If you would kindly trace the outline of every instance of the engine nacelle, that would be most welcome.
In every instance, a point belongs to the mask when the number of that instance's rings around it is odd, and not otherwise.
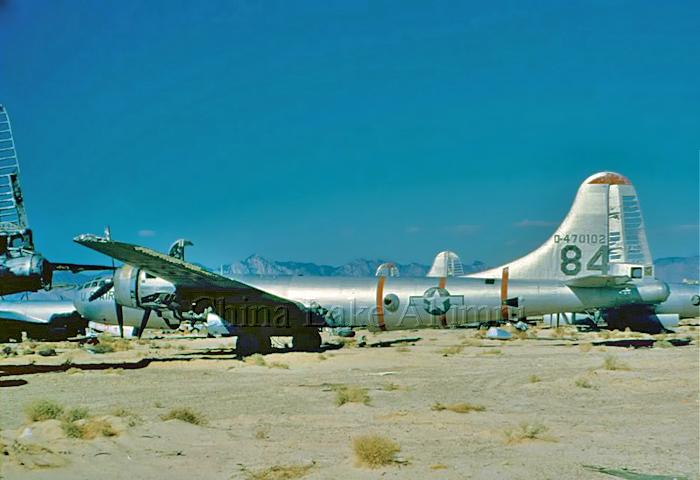
[[[49,289],[52,279],[52,270],[44,258],[38,253],[17,255],[13,257],[3,257],[2,265],[0,268],[0,295],[10,294],[25,291],[37,291],[42,288]]]
[[[171,310],[176,297],[176,289],[174,284],[163,279],[150,274],[142,270],[129,265],[124,265],[114,272],[114,289],[115,299],[121,306],[136,308],[149,308],[155,310]]]

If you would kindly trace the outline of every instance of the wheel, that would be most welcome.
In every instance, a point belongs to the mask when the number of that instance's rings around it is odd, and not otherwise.
[[[21,342],[22,340],[22,331],[16,328],[7,327],[9,328],[0,330],[0,343],[8,343],[12,341]]]
[[[271,340],[270,336],[259,332],[251,331],[242,331],[237,335],[236,346],[236,351],[238,355],[243,357],[258,353],[269,353],[271,350]]]
[[[259,345],[258,338],[254,335],[250,333],[245,332],[241,332],[237,337],[236,344],[236,351],[239,356],[243,357],[251,355],[259,352]]]
[[[272,344],[270,336],[264,333],[256,332],[255,335],[258,340],[259,349],[259,353],[268,354],[266,353],[271,353],[272,349]]]
[[[321,342],[321,337],[318,330],[309,328],[304,330],[298,331],[293,334],[293,347],[295,351],[303,351],[316,352],[320,350]]]

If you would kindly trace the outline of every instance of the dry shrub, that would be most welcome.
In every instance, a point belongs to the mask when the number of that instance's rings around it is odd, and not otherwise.
[[[574,382],[577,387],[582,388],[589,389],[594,388],[594,386],[590,380],[586,378],[582,377],[577,379]]]
[[[267,364],[263,355],[259,354],[254,354],[245,358],[245,363],[249,365],[259,366],[263,367],[268,365]]]
[[[478,347],[483,345],[481,339],[477,338],[465,338],[461,343],[462,345],[472,347]]]
[[[49,400],[41,399],[33,402],[25,407],[25,412],[30,421],[34,422],[53,419],[58,419],[64,414],[64,408],[56,402]]]
[[[175,419],[189,423],[195,425],[202,425],[206,423],[206,419],[200,414],[190,409],[185,407],[177,408],[171,410],[167,413],[159,417],[164,421]]]
[[[463,402],[452,404],[443,404],[437,401],[431,408],[431,410],[436,411],[441,411],[448,410],[457,413],[461,413],[480,412],[485,410],[485,407],[481,405],[477,405]]]
[[[577,338],[577,331],[575,327],[560,326],[552,329],[552,338]]]
[[[430,469],[433,470],[444,470],[448,468],[446,465],[442,464],[432,464],[434,465],[430,465]]]
[[[501,355],[502,353],[503,352],[499,349],[496,349],[492,348],[479,353],[481,355]]]
[[[619,360],[619,358],[611,354],[605,355],[604,361],[602,367],[605,370],[613,371],[626,370],[630,370],[629,365]]]
[[[453,355],[461,353],[464,347],[463,345],[451,345],[453,346],[448,346],[441,349],[438,352],[445,356],[449,355]]]
[[[342,338],[338,340],[342,348],[352,348],[357,347],[357,340],[354,338]]]
[[[549,429],[541,423],[537,422],[531,423],[527,422],[523,422],[516,428],[512,429],[508,429],[504,432],[507,444],[519,443],[526,440],[542,439],[542,435]]]
[[[285,363],[276,361],[274,362],[268,363],[263,355],[259,354],[254,354],[244,358],[244,360],[247,365],[272,368],[283,369],[290,369],[289,365]]]
[[[411,351],[411,349],[405,346],[400,346],[395,349],[398,352],[402,353],[406,353]]]
[[[590,352],[592,348],[592,344],[587,342],[585,343],[583,343],[579,344],[579,350],[584,353]]]
[[[306,465],[277,465],[256,471],[250,471],[246,472],[246,475],[249,480],[291,480],[301,478],[307,475],[314,465],[314,463]]]
[[[673,348],[673,344],[670,341],[666,340],[659,340],[655,342],[654,343],[654,347],[657,348]]]
[[[95,438],[98,436],[111,437],[117,435],[117,433],[111,423],[104,419],[88,419],[82,426],[84,434],[83,438],[90,439]]]
[[[89,417],[89,410],[84,407],[73,407],[66,412],[63,416],[63,419],[68,422],[76,422],[74,421],[85,419]]]
[[[78,425],[72,422],[61,421],[61,427],[65,435],[70,438],[83,438],[84,434],[83,429]]]
[[[353,438],[352,444],[357,464],[361,466],[372,468],[376,468],[392,464],[395,460],[395,456],[400,450],[400,446],[394,441],[387,437],[376,434],[368,434]]]
[[[335,402],[337,406],[341,406],[347,403],[361,403],[367,405],[370,403],[370,397],[366,388],[355,386],[349,386],[341,385],[334,388],[336,392],[336,397]]]
[[[91,351],[94,353],[99,354],[111,353],[115,351],[113,347],[109,344],[105,343],[100,343],[91,347]]]
[[[513,329],[515,330],[511,332],[514,338],[516,338],[520,340],[525,340],[529,338],[530,338],[529,332],[517,329]]]
[[[268,366],[269,368],[288,369],[290,368],[288,364],[281,362],[271,362]]]
[[[121,406],[119,407],[115,407],[112,411],[112,415],[122,418],[126,419],[129,427],[133,427],[142,422],[141,417],[137,414],[126,408]]]
[[[538,376],[533,374],[528,377],[528,382],[531,383],[537,383],[541,382],[541,378]]]
[[[108,345],[113,349],[110,351],[126,351],[131,349],[132,347],[131,341],[125,338],[117,337],[105,334],[98,337],[99,343],[95,347],[102,345]]]
[[[392,382],[387,382],[382,385],[382,390],[387,391],[395,391],[401,389],[399,385]]]
[[[89,419],[83,419],[76,421],[71,421],[65,420],[61,422],[61,427],[66,436],[71,438],[88,439],[93,439],[99,436],[110,437],[117,435],[117,432],[109,421],[102,419],[91,418]]]

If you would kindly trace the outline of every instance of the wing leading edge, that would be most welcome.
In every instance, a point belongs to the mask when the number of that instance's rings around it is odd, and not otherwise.
[[[89,234],[84,234],[74,238],[75,242],[145,271],[172,283],[179,289],[204,290],[215,291],[219,293],[229,292],[248,295],[274,302],[289,303],[289,300],[274,295],[246,284],[209,271],[186,261],[141,246],[115,241]]]

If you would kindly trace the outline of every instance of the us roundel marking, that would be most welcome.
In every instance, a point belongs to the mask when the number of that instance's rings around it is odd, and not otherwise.
[[[444,288],[436,287],[432,287],[425,291],[423,297],[423,301],[425,310],[432,315],[444,315],[451,307],[449,292]]]

